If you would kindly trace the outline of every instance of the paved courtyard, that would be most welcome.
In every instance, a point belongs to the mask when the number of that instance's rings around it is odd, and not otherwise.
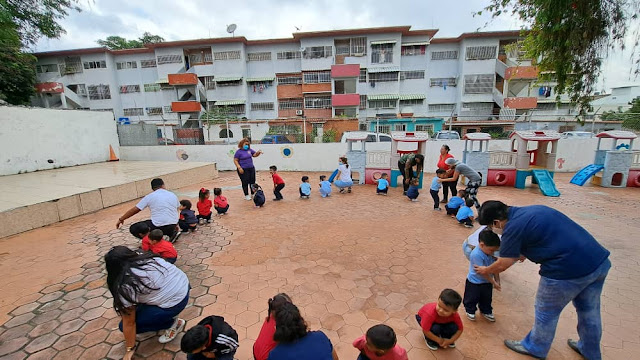
[[[373,186],[355,186],[353,193],[322,199],[316,194],[318,173],[309,174],[315,191],[310,200],[298,200],[299,173],[285,173],[284,201],[256,209],[243,199],[236,173],[222,173],[219,179],[176,190],[179,197],[195,200],[199,187],[222,187],[231,204],[230,214],[199,230],[196,234],[183,236],[176,244],[179,256],[176,264],[188,274],[192,287],[190,305],[181,315],[191,327],[205,315],[222,315],[239,333],[240,345],[236,358],[250,360],[252,347],[266,313],[268,298],[279,292],[287,292],[301,309],[311,329],[322,329],[332,341],[341,359],[356,359],[357,353],[350,343],[374,324],[385,323],[395,328],[399,342],[409,353],[409,359],[526,359],[507,350],[501,342],[506,338],[522,338],[533,323],[533,302],[538,280],[537,265],[530,262],[515,265],[502,275],[503,291],[493,293],[496,323],[464,321],[465,330],[455,349],[432,352],[427,349],[413,315],[424,303],[434,301],[442,289],[449,286],[462,293],[468,264],[461,251],[461,243],[474,229],[466,229],[442,213],[433,211],[428,191],[422,191],[419,203],[408,202],[397,188],[388,197],[376,196]],[[0,240],[0,359],[120,359],[124,352],[123,335],[116,329],[119,319],[112,307],[111,296],[105,286],[104,254],[114,245],[139,245],[126,229],[115,230],[116,219],[136,202],[131,202]],[[497,187],[480,188],[479,200],[498,199],[512,205],[544,204],[560,209],[589,230],[611,251],[612,268],[605,284],[602,309],[604,328],[602,343],[606,359],[634,359],[640,351],[640,317],[637,310],[640,305],[640,230],[640,189],[609,189],[587,186],[582,188],[569,184],[570,175],[560,174],[556,178],[561,198],[543,197],[535,187],[525,190]],[[567,338],[576,338],[576,313],[570,305],[562,314],[549,359],[579,359],[566,344]],[[179,351],[180,338],[161,346],[154,335],[141,341],[135,358],[162,359],[185,359]],[[261,171],[257,177],[269,196],[270,174]],[[149,217],[146,211],[126,221],[125,225]]]

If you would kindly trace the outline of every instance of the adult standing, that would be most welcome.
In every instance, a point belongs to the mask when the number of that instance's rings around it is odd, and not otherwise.
[[[450,166],[453,171],[452,177],[445,179],[439,179],[438,181],[444,184],[451,182],[457,183],[459,176],[462,175],[467,179],[467,183],[465,191],[467,197],[471,198],[474,202],[476,209],[480,209],[480,204],[477,198],[478,189],[482,182],[481,174],[468,165],[463,163],[460,161],[453,158],[450,158],[445,161],[446,165]],[[451,195],[455,195],[455,193]]]
[[[351,193],[353,184],[352,175],[351,169],[348,163],[348,159],[345,157],[339,157],[338,169],[339,173],[338,178],[334,183],[340,189],[340,193],[345,193],[345,188],[348,193]]]
[[[419,179],[422,172],[423,172],[424,160],[424,155],[411,153],[409,154],[405,154],[401,156],[398,162],[398,168],[402,175],[403,179],[403,195],[406,195],[408,189],[411,181],[414,177],[413,167],[416,167],[417,178]]]
[[[237,172],[242,184],[242,188],[245,196],[245,200],[251,200],[251,196],[253,193],[253,188],[250,186],[256,183],[256,173],[252,158],[262,155],[262,150],[256,151],[250,148],[250,139],[244,137],[238,144],[238,149],[234,156],[234,163],[237,169]],[[251,195],[248,194],[251,190]]]
[[[604,282],[611,265],[608,251],[587,231],[562,213],[554,209],[540,205],[521,207],[508,206],[500,201],[486,201],[479,211],[479,223],[486,225],[496,233],[502,235],[499,259],[489,267],[475,267],[480,275],[497,274],[506,270],[519,258],[526,258],[540,265],[540,279],[535,302],[535,321],[532,329],[522,341],[505,340],[505,345],[513,351],[539,358],[545,358],[549,352],[555,333],[560,313],[569,302],[573,302],[576,309],[578,320],[577,329],[580,341],[568,340],[568,345],[585,358],[591,360],[601,360],[600,342],[602,333],[600,306],[600,298]]]
[[[173,193],[166,190],[164,181],[160,178],[156,178],[151,181],[151,187],[153,192],[142,198],[135,206],[130,209],[122,216],[118,220],[115,228],[119,228],[123,224],[125,220],[138,213],[148,207],[151,213],[151,219],[144,221],[148,226],[150,230],[159,229],[172,240],[177,233],[177,229],[179,217],[178,209],[180,205],[177,196]]]
[[[121,316],[120,329],[124,334],[126,350],[124,359],[131,359],[135,351],[136,334],[147,332],[165,330],[164,334],[158,338],[160,343],[167,343],[174,339],[186,324],[185,320],[178,318],[178,314],[186,307],[189,299],[189,281],[185,273],[178,268],[153,254],[147,253],[140,254],[123,246],[115,246],[105,256],[107,275],[107,285],[113,297],[113,306],[117,314]]]
[[[449,146],[445,144],[441,147],[439,159],[437,165],[438,169],[446,170],[446,178],[451,178],[453,175],[453,171],[450,166],[445,163],[446,159],[453,158],[453,155],[449,154],[450,150]],[[443,199],[439,202],[446,203],[448,202],[449,190],[451,191],[452,196],[456,196],[457,192],[457,181],[445,182],[443,184]]]

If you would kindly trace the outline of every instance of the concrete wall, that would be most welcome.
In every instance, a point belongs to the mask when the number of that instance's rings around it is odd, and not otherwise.
[[[5,175],[108,161],[110,144],[118,157],[119,151],[119,142],[116,130],[116,125],[112,113],[90,111],[11,107],[0,107],[0,175]]]

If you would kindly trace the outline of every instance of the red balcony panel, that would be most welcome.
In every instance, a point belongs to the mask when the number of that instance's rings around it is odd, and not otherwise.
[[[197,85],[198,83],[197,75],[193,73],[183,73],[181,74],[168,74],[168,79],[169,85],[178,85],[176,86],[185,85]]]
[[[538,79],[538,68],[535,66],[519,66],[517,67],[508,67],[505,71],[505,80],[524,79]]]
[[[196,101],[176,101],[178,102],[173,102],[171,103],[172,111],[175,112],[200,112],[202,108],[200,103]]]
[[[331,92],[332,90],[331,83],[314,83],[312,84],[303,84],[302,87],[302,92],[305,93],[312,93]]]
[[[537,97],[512,97],[510,98],[504,98],[504,107],[514,109],[532,109],[537,107]]]
[[[36,84],[36,92],[41,93],[63,93],[64,91],[64,86],[62,83],[56,82],[43,82],[45,83],[40,83]]]
[[[292,85],[278,85],[277,88],[277,99],[281,99],[302,98],[302,85],[296,85],[290,84]]]
[[[356,106],[360,106],[360,94],[333,94],[332,97],[332,106],[335,107]]]
[[[358,77],[359,77],[360,73],[360,64],[346,64],[344,65],[332,65],[331,70],[331,74],[332,78]]]

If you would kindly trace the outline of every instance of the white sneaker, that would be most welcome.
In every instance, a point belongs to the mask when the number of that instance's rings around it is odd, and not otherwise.
[[[491,322],[495,322],[496,320],[494,315],[492,314],[483,314],[485,313],[482,314],[484,318]]]
[[[245,200],[250,201],[251,200],[251,196],[250,195],[246,195],[245,198]]]
[[[469,320],[474,321],[476,320],[476,316],[477,315],[466,312],[466,315]]]
[[[418,202],[418,199],[411,199],[412,202]]]
[[[186,324],[186,321],[182,319],[178,318],[177,317],[173,325],[168,329],[167,329],[163,335],[159,337],[158,341],[163,344],[167,343],[171,341],[181,332],[182,332]]]

